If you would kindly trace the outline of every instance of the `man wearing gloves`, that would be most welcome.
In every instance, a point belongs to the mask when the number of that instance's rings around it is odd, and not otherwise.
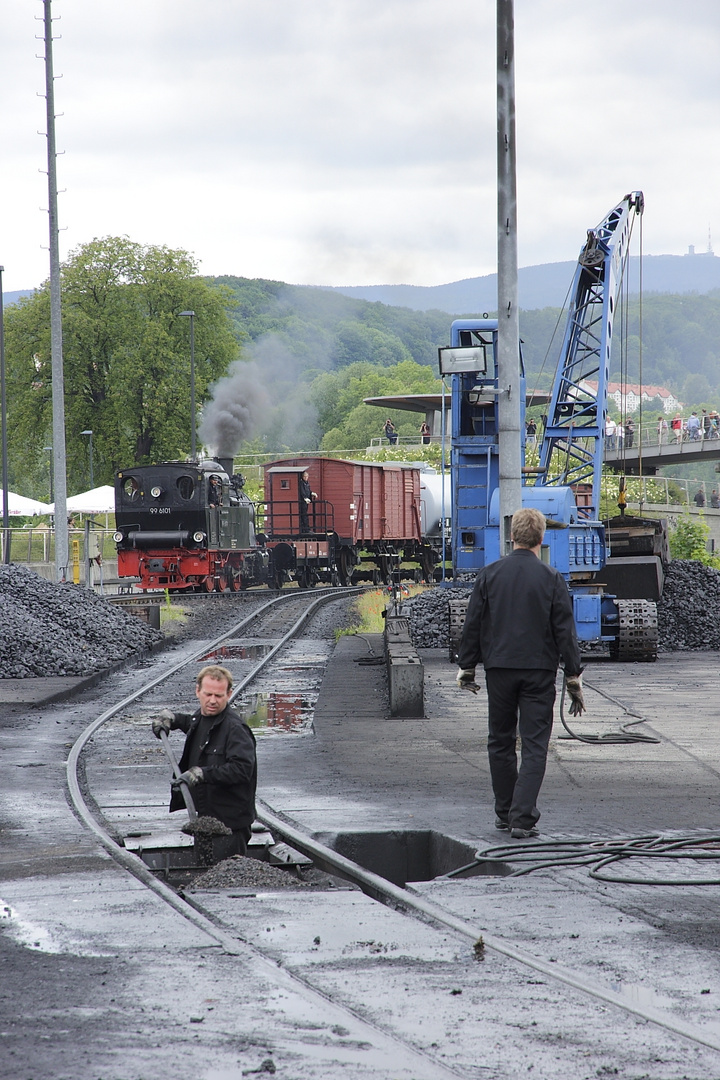
[[[496,828],[510,831],[513,838],[522,839],[538,835],[536,824],[540,816],[536,802],[544,776],[553,716],[556,674],[561,656],[564,663],[567,689],[571,698],[570,714],[577,715],[583,711],[582,670],[571,599],[562,574],[539,559],[545,528],[545,517],[536,509],[522,509],[513,515],[511,529],[512,553],[480,570],[469,604],[458,656],[458,686],[476,691],[475,666],[483,663],[488,697],[488,754],[495,801]],[[518,729],[521,740],[521,763],[518,771],[516,744]]]
[[[233,677],[226,668],[206,665],[197,675],[196,694],[200,704],[195,713],[181,713],[164,710],[152,721],[152,731],[159,739],[162,733],[178,729],[186,733],[185,745],[179,765],[182,775],[172,782],[170,812],[185,807],[179,783],[187,783],[199,815],[215,817],[232,830],[235,840],[232,853],[245,854],[255,816],[255,797],[257,778],[255,740],[252,731],[229,706]]]

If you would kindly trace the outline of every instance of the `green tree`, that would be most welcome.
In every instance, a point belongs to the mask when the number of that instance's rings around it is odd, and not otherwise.
[[[80,490],[88,485],[87,439],[80,436],[81,430],[93,430],[95,484],[110,483],[115,468],[185,455],[190,447],[190,365],[189,318],[177,318],[182,310],[194,310],[196,399],[199,408],[210,385],[238,354],[238,341],[227,314],[228,292],[199,278],[194,258],[185,251],[138,244],[126,238],[108,237],[85,244],[71,253],[61,270],[66,432],[69,490]],[[52,422],[49,281],[5,314],[10,430],[9,464],[14,476],[26,476],[34,461],[46,472],[42,448],[50,443]]]
[[[352,364],[338,372],[322,374],[311,385],[311,396],[318,409],[320,429],[325,432],[321,442],[321,449],[328,451],[358,450],[368,446],[372,437],[380,435],[385,418],[389,414],[400,435],[418,434],[421,418],[417,414],[396,410],[382,412],[376,407],[363,404],[364,398],[407,393],[438,393],[441,387],[431,368],[407,360],[388,368],[380,367],[365,363]]]

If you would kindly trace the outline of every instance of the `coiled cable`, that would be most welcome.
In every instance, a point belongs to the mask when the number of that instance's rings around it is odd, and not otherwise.
[[[643,836],[605,840],[583,838],[517,843],[491,847],[478,851],[473,862],[448,873],[445,878],[473,876],[471,871],[485,864],[508,864],[517,866],[507,876],[522,876],[544,869],[559,869],[588,865],[590,878],[608,883],[647,885],[678,886],[720,885],[720,876],[707,877],[669,876],[657,877],[650,874],[620,874],[608,872],[611,866],[632,859],[675,861],[688,860],[696,862],[720,860],[720,834],[705,836],[669,836],[661,834],[651,834]]]

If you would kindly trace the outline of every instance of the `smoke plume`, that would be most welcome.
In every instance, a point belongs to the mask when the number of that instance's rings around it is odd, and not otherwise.
[[[270,453],[312,449],[318,445],[320,434],[317,424],[317,407],[308,397],[309,387],[301,375],[309,363],[290,350],[286,341],[279,335],[268,333],[244,348],[247,360],[233,362],[227,374],[213,386],[211,400],[205,405],[198,431],[201,440],[212,455],[235,456],[242,442],[261,436],[266,451]],[[322,364],[323,350],[317,343],[303,340],[300,345],[306,350],[316,371]]]
[[[220,379],[214,386],[212,399],[205,405],[198,431],[199,437],[213,455],[233,456],[243,441],[251,439],[261,428],[269,407],[269,398],[264,385],[263,377],[258,365],[254,362],[235,361],[229,368],[228,375]]]

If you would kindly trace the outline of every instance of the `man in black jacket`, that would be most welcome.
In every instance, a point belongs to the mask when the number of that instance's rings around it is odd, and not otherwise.
[[[560,656],[564,661],[568,690],[572,699],[570,712],[574,715],[583,711],[581,663],[571,600],[562,574],[539,559],[545,528],[545,517],[536,509],[521,509],[512,518],[513,553],[483,568],[478,575],[468,608],[458,656],[457,685],[475,690],[475,666],[483,662],[488,696],[488,753],[495,803],[497,829],[509,829],[514,838],[526,838],[537,835],[536,823],[540,816],[536,803],[544,775],[552,725],[556,675]],[[516,741],[519,727],[522,751],[520,770],[517,764]]]
[[[225,667],[205,666],[197,675],[196,694],[201,707],[193,713],[181,713],[164,710],[152,721],[153,732],[160,739],[162,731],[182,730],[187,736],[179,766],[183,775],[173,783],[170,812],[185,807],[178,782],[184,781],[190,789],[199,815],[215,817],[233,831],[234,836],[233,853],[245,854],[255,816],[255,797],[257,778],[255,740],[252,731],[229,706],[233,677]]]

